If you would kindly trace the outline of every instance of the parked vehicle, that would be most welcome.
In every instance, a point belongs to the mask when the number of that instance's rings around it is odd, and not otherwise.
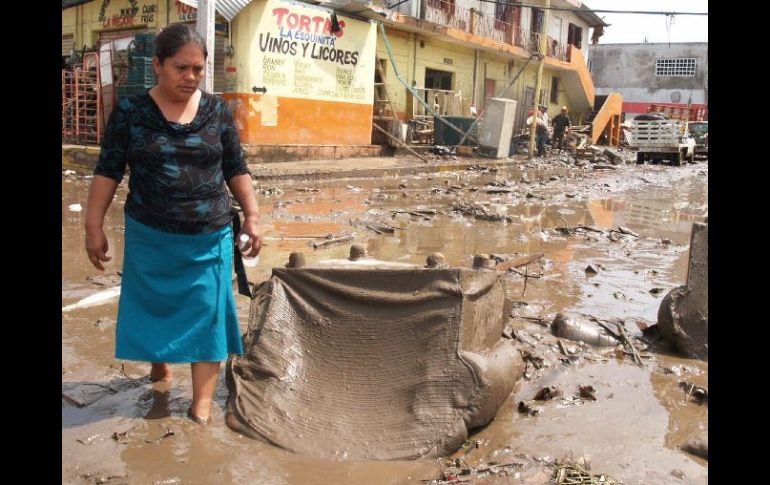
[[[691,135],[696,141],[695,151],[696,156],[703,156],[708,157],[708,121],[700,121],[694,122],[692,121],[688,123],[688,129]]]
[[[659,160],[666,159],[670,160],[676,165],[682,165],[685,161],[694,162],[696,141],[690,136],[686,120],[666,119],[665,115],[649,113],[644,115],[637,116],[632,122],[630,134],[629,148],[637,152],[637,163],[643,163],[649,160]]]

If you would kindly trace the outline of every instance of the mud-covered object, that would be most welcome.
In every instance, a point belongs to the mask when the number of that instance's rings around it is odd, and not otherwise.
[[[663,298],[658,313],[658,327],[661,337],[674,345],[676,349],[689,357],[708,361],[708,223],[693,223],[690,246],[687,279],[686,285],[673,289]]]
[[[324,458],[377,459],[408,459],[443,456],[460,449],[471,429],[489,423],[523,372],[523,361],[513,342],[502,338],[504,293],[499,272],[452,268],[430,269],[401,265],[397,268],[370,264],[358,267],[341,267],[275,268],[270,279],[254,293],[242,357],[234,356],[227,362],[226,377],[229,392],[226,422],[234,430],[294,452]]]
[[[600,347],[605,346],[613,346],[619,344],[618,340],[605,329],[595,322],[580,314],[572,313],[560,313],[555,316],[551,329],[554,335],[558,337],[576,341],[584,342],[591,345]]]

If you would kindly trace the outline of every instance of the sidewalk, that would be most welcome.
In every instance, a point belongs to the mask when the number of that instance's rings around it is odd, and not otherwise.
[[[439,156],[428,154],[424,156],[431,161],[425,162],[412,155],[399,155],[388,157],[367,157],[262,163],[250,163],[248,167],[256,181],[329,179],[385,177],[466,169],[471,165],[492,166],[502,165],[527,159],[523,156],[497,160],[466,156]],[[69,169],[86,174],[91,174],[98,159],[99,148],[74,145],[62,145],[62,169]]]

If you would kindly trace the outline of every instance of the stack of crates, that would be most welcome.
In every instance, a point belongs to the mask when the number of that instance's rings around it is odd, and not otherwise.
[[[154,52],[155,34],[136,34],[134,38],[133,48],[128,57],[129,63],[129,67],[126,81],[124,84],[117,87],[117,94],[119,98],[142,92],[155,85],[156,80],[152,64],[153,52]]]

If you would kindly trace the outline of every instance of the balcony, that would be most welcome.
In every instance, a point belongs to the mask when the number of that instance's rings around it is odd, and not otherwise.
[[[426,0],[424,20],[440,25],[460,30],[467,33],[519,47],[530,53],[540,53],[540,40],[541,34],[524,29],[509,22],[482,13],[477,9],[458,6],[454,1],[440,0]],[[546,56],[565,62],[570,63],[570,45],[560,44],[548,36],[546,46]]]

